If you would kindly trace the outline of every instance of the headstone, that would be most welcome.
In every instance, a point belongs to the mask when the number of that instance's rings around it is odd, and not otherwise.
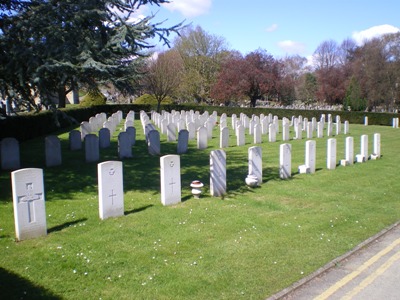
[[[12,170],[19,169],[20,167],[20,156],[19,143],[17,139],[10,137],[1,140],[1,168],[4,170]]]
[[[327,126],[327,137],[333,136],[332,135],[332,126],[333,126],[332,122],[328,121]]]
[[[287,179],[291,177],[291,144],[286,143],[280,145],[280,165],[279,170],[281,180],[282,179]]]
[[[249,175],[254,175],[257,177],[258,181],[258,185],[262,185],[262,176],[263,172],[262,163],[262,148],[258,146],[253,146],[248,149],[248,159]]]
[[[313,131],[312,122],[307,122],[306,126],[307,134],[307,139],[312,139],[313,137]]]
[[[324,123],[320,121],[318,122],[317,123],[317,137],[319,138],[323,138],[323,133]]]
[[[276,125],[273,123],[272,122],[269,126],[269,142],[276,142]]]
[[[116,217],[124,215],[124,203],[123,180],[123,169],[122,162],[118,161],[109,161],[98,164],[98,184],[99,206],[99,216],[102,220],[106,219],[110,217]]]
[[[160,158],[161,185],[161,203],[165,206],[169,205],[173,205],[181,202],[181,185],[180,162],[180,155],[167,155]]]
[[[134,146],[136,143],[136,128],[134,127],[128,127],[126,130],[126,132],[129,136],[129,138],[131,142],[131,146]]]
[[[47,136],[45,139],[45,156],[46,166],[48,167],[57,166],[61,165],[62,161],[61,144],[61,143],[58,137],[54,135],[50,135],[52,136]]]
[[[354,141],[353,137],[346,137],[345,142],[345,159],[340,161],[342,166],[352,165],[354,162]]]
[[[110,141],[111,137],[110,130],[107,128],[101,128],[99,131],[99,145],[100,149],[104,149],[110,147]]]
[[[299,173],[311,173],[311,174],[315,173],[316,167],[316,142],[313,140],[308,140],[307,142],[306,140],[305,153],[305,164],[299,167]]]
[[[120,159],[128,158],[132,158],[133,157],[132,152],[132,145],[131,138],[127,132],[120,132],[118,136],[118,155]]]
[[[220,131],[220,148],[225,148],[229,147],[229,128],[227,127],[222,127]]]
[[[381,157],[381,137],[380,133],[376,133],[374,134],[373,149],[373,154],[371,155],[371,159],[375,160]]]
[[[368,126],[368,118],[366,115],[364,118],[364,125],[367,126]]]
[[[327,140],[327,169],[331,169],[330,170],[336,169],[336,146],[336,140],[335,138],[331,138]]]
[[[208,145],[207,133],[207,129],[203,126],[197,130],[197,148],[201,150],[206,149]]]
[[[346,120],[344,123],[344,132],[345,136],[347,134],[349,134],[349,121]]]
[[[177,150],[177,154],[182,154],[187,152],[188,148],[189,133],[188,130],[184,129],[183,129],[179,131],[178,136]]]
[[[188,122],[187,125],[187,129],[189,132],[189,140],[192,140],[196,138],[196,132],[195,123],[193,122]]]
[[[160,135],[158,131],[154,129],[148,132],[147,140],[148,146],[148,151],[150,155],[160,155]]]
[[[99,141],[98,137],[94,134],[87,134],[85,137],[84,141],[85,147],[85,158],[86,162],[90,163],[91,162],[96,162],[100,159],[99,146]]]
[[[361,137],[361,141],[360,154],[357,154],[356,157],[356,161],[360,163],[365,162],[367,159],[368,161],[368,135],[362,135]]]
[[[171,123],[167,125],[167,141],[171,142],[172,141],[176,141],[176,127],[174,123]]]
[[[237,146],[240,146],[245,145],[245,127],[242,125],[238,125],[237,128]]]
[[[82,149],[82,142],[81,135],[80,131],[77,130],[73,130],[69,132],[69,149],[73,151]]]
[[[286,122],[282,124],[282,140],[285,141],[289,141],[290,137],[289,136],[289,128],[290,130],[289,126],[290,124]]]
[[[210,154],[210,190],[211,196],[218,197],[223,196],[226,192],[226,153],[222,150],[213,150]]]
[[[340,118],[339,118],[336,123],[336,135],[342,134],[341,133],[341,123]],[[338,115],[337,117],[339,117]]]
[[[45,199],[43,179],[43,170],[36,168],[19,169],[11,173],[12,184],[13,202],[15,226],[16,237],[19,241],[47,235],[45,204]]]
[[[85,140],[85,136],[91,133],[91,127],[90,123],[85,121],[86,122],[81,122],[80,128],[81,136],[81,140],[83,141]]]
[[[261,138],[262,134],[261,130],[261,126],[260,124],[256,124],[254,125],[253,138],[254,144],[260,144],[262,142]]]

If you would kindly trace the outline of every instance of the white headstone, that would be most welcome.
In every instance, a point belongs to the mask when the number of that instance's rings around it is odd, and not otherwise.
[[[174,123],[171,123],[167,125],[167,141],[176,141],[176,127]]]
[[[20,168],[20,156],[19,143],[17,139],[10,137],[1,140],[1,168],[4,170],[14,170]]]
[[[226,193],[226,153],[222,150],[213,150],[210,154],[210,190],[211,196],[217,197],[222,196]]]
[[[336,148],[336,140],[335,138],[331,138],[327,140],[327,169],[332,169],[330,170],[336,169]]]
[[[69,132],[69,149],[73,151],[82,149],[82,142],[81,135],[80,131],[77,130],[73,130]]]
[[[227,127],[222,127],[220,131],[220,148],[225,148],[229,147],[229,128]]]
[[[180,162],[180,155],[167,155],[160,158],[161,185],[161,201],[164,206],[177,204],[181,202],[181,185]]]
[[[158,131],[154,129],[148,132],[147,139],[148,147],[148,151],[150,155],[160,155],[160,135]]]
[[[340,161],[342,166],[352,165],[354,162],[354,141],[353,137],[346,137],[345,142],[345,159]]]
[[[126,130],[126,132],[129,136],[129,138],[131,142],[131,146],[134,146],[136,143],[136,128],[134,127],[128,127]]]
[[[249,171],[249,175],[254,175],[257,177],[258,181],[258,185],[261,185],[262,183],[263,168],[262,165],[262,148],[258,146],[253,146],[248,149],[248,159],[249,159],[248,163]]]
[[[116,217],[124,215],[124,203],[123,180],[123,169],[122,162],[118,161],[109,161],[98,164],[98,183],[99,205],[99,216],[102,220],[106,219],[110,217]]]
[[[320,121],[318,122],[317,123],[317,137],[319,138],[323,138],[323,133],[324,123]]]
[[[200,127],[197,131],[197,148],[201,150],[206,149],[208,145],[207,133],[207,129],[204,127]]]
[[[366,115],[364,118],[364,125],[367,126],[368,126],[368,118]]]
[[[291,177],[291,144],[281,144],[280,147],[280,164],[279,168],[280,178],[282,179],[286,179]]]
[[[132,152],[132,143],[131,138],[127,132],[120,132],[118,136],[118,154],[120,159],[128,158],[132,158],[133,157]]]
[[[192,140],[196,138],[196,132],[195,123],[193,122],[188,122],[187,125],[187,129],[189,132],[189,140]]]
[[[11,173],[12,184],[13,202],[16,237],[19,241],[43,236],[47,234],[45,204],[45,199],[43,179],[43,170],[35,168],[19,169]]]
[[[276,125],[273,123],[272,122],[269,126],[269,142],[276,142]]]
[[[90,134],[92,130],[91,127],[90,123],[85,121],[86,122],[81,122],[80,128],[81,136],[81,140],[84,141],[86,135]]]
[[[253,137],[254,144],[260,144],[262,141],[261,137],[262,135],[261,129],[261,125],[257,123],[257,124],[254,125],[254,129],[253,133],[254,139]]]
[[[58,137],[54,135],[50,135],[52,136],[47,136],[45,139],[45,154],[46,166],[48,167],[57,166],[61,165],[62,161],[61,144],[61,143]]]
[[[307,122],[306,126],[307,134],[307,139],[312,139],[313,137],[313,129],[312,122]]]
[[[290,124],[286,122],[285,121],[282,125],[282,140],[285,141],[289,141],[290,137],[289,135],[289,131],[290,127],[289,129]]]
[[[305,172],[299,172],[302,173],[311,173],[311,174],[315,173],[316,167],[316,142],[313,140],[307,140],[305,146],[305,167],[302,171],[305,169]]]
[[[356,155],[356,158],[357,162],[366,162],[364,161],[368,160],[368,135],[362,135],[361,138],[360,154]]]
[[[110,141],[111,137],[110,130],[107,128],[101,128],[99,131],[99,145],[100,149],[104,149],[110,147]]]
[[[349,121],[346,120],[344,123],[344,132],[345,136],[347,134],[349,134]]]
[[[178,136],[177,150],[177,154],[182,154],[187,152],[188,148],[189,134],[188,130],[184,129],[183,129],[179,131]]]
[[[98,137],[94,134],[87,134],[85,137],[84,141],[85,147],[85,158],[86,162],[96,162],[100,159],[99,146],[99,141]]]
[[[376,133],[374,134],[373,149],[373,154],[371,156],[372,159],[377,159],[381,157],[381,137],[380,133]]]

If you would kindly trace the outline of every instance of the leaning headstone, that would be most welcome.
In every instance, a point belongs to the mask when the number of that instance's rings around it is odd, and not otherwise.
[[[96,162],[100,159],[99,146],[99,141],[98,137],[94,134],[87,134],[84,141],[85,147],[85,158],[86,162]]]
[[[73,151],[82,149],[82,142],[81,135],[80,131],[77,130],[73,130],[69,132],[69,149]]]
[[[211,196],[217,197],[222,196],[226,193],[226,153],[222,150],[213,150],[210,154],[210,190]]]
[[[116,217],[124,215],[124,204],[123,181],[123,171],[122,162],[118,161],[109,161],[98,164],[98,184],[99,206],[99,216],[102,220],[106,219],[110,217]]]
[[[354,162],[354,141],[353,137],[346,137],[345,142],[345,159],[340,162],[342,166],[352,165]]]
[[[327,169],[334,170],[332,169],[336,169],[336,140],[335,138],[331,138],[327,140]]]
[[[46,166],[48,167],[57,166],[61,165],[62,161],[61,144],[61,143],[58,137],[54,135],[50,135],[52,136],[47,136],[45,139],[45,156]]]
[[[178,136],[177,150],[177,154],[182,154],[187,152],[188,148],[189,133],[188,130],[184,129],[183,129],[179,131]]]
[[[206,149],[208,145],[207,133],[207,129],[203,126],[197,130],[197,148],[201,150]]]
[[[180,162],[180,155],[167,155],[160,158],[161,185],[161,203],[165,206],[169,205],[173,205],[181,202],[181,185]]]
[[[258,185],[262,185],[262,176],[263,172],[262,163],[262,148],[258,146],[253,146],[248,149],[248,161],[249,175],[253,175],[257,177],[258,181]]]
[[[373,152],[371,156],[371,159],[375,160],[381,157],[381,138],[380,133],[375,133],[374,135],[373,148]]]
[[[132,158],[132,143],[131,138],[127,132],[120,132],[118,136],[118,154],[120,159],[128,158]]]
[[[148,133],[147,139],[148,147],[148,151],[150,155],[160,155],[160,135],[158,131],[154,129],[155,130],[150,130]]]
[[[45,199],[43,179],[43,170],[36,168],[19,169],[11,173],[12,184],[13,202],[15,227],[16,237],[19,241],[47,235],[45,204]]]
[[[12,170],[19,169],[20,167],[20,156],[19,143],[17,139],[10,137],[1,140],[1,168],[4,170]]]
[[[99,131],[99,145],[100,149],[104,149],[110,147],[110,141],[111,137],[110,134],[110,130],[107,128],[101,128]]]
[[[229,128],[227,127],[222,127],[220,131],[220,148],[225,148],[229,147]]]
[[[279,168],[280,178],[282,179],[286,179],[291,177],[291,144],[285,143],[287,144],[281,144],[280,147],[280,164]]]

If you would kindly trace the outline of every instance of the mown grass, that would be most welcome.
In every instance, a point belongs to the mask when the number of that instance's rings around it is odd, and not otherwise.
[[[68,151],[68,132],[59,132],[63,150],[63,166],[44,168],[44,140],[40,138],[21,144],[22,167],[40,167],[44,169],[48,233],[46,237],[15,243],[10,172],[0,171],[0,294],[8,299],[263,299],[299,280],[399,219],[400,214],[398,173],[400,140],[398,130],[389,127],[350,125],[350,135],[354,137],[355,153],[359,152],[360,136],[368,133],[370,154],[372,150],[373,132],[381,133],[383,157],[379,160],[331,170],[326,169],[326,138],[317,139],[317,172],[313,174],[297,174],[297,167],[304,163],[305,139],[292,141],[292,179],[280,180],[278,174],[280,134],[276,143],[271,143],[263,136],[263,186],[253,189],[246,187],[244,183],[248,168],[248,148],[253,146],[251,136],[246,136],[246,146],[237,147],[235,138],[231,129],[230,147],[226,149],[228,193],[223,199],[209,197],[209,152],[219,147],[218,127],[206,150],[196,150],[196,141],[191,141],[188,153],[181,155],[182,191],[182,204],[170,207],[162,207],[160,200],[159,158],[148,156],[140,122],[136,120],[137,142],[133,150],[134,158],[124,160],[125,216],[101,221],[98,216],[97,177],[97,163],[85,164],[83,151],[74,152]],[[196,201],[191,195],[189,183],[197,178],[206,184],[202,198]],[[110,148],[101,152],[101,161],[117,159],[116,132]],[[176,143],[167,143],[162,135],[162,155],[176,153]],[[337,136],[338,161],[344,157],[344,134]]]

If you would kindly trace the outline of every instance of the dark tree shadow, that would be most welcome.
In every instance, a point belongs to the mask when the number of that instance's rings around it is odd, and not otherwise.
[[[24,278],[19,275],[0,267],[0,293],[1,299],[6,299],[10,300],[15,299],[37,299],[54,300],[63,299],[62,297],[54,294],[50,291],[43,287],[34,284],[28,280]]]

